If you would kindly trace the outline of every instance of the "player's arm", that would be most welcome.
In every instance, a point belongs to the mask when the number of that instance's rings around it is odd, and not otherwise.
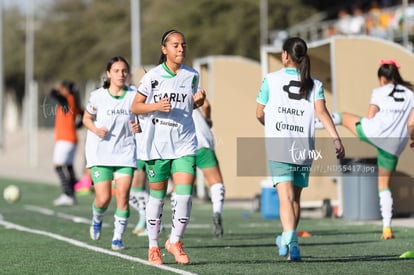
[[[408,133],[410,140],[409,145],[412,150],[414,150],[414,109],[411,109],[411,111],[408,119],[407,126]]]
[[[199,107],[203,106],[204,102],[206,98],[206,95],[205,90],[201,89],[200,88],[193,96],[193,100],[194,102],[193,109],[199,108]]]
[[[342,158],[345,156],[345,150],[338,133],[330,115],[329,112],[326,107],[325,100],[321,99],[315,101],[315,112],[317,116],[324,126],[324,128],[328,131],[329,135],[333,138],[333,142],[335,147],[337,159]]]
[[[370,119],[374,117],[379,110],[378,106],[373,104],[370,104],[368,110],[367,118]]]
[[[159,101],[154,103],[146,103],[146,101],[147,97],[142,94],[138,92],[137,93],[131,107],[131,112],[135,114],[145,114],[156,111],[166,112],[170,112],[171,110],[171,105],[168,98],[163,98]]]
[[[82,121],[84,126],[90,131],[92,132],[101,138],[104,138],[106,135],[108,131],[108,129],[104,128],[97,128],[94,122],[95,115],[92,114],[87,111],[85,111],[83,115]]]
[[[256,117],[261,124],[264,125],[265,125],[265,115],[264,111],[265,105],[258,103],[257,102],[256,113]]]
[[[202,115],[203,113],[204,118],[211,129],[212,125],[211,114],[211,106],[209,102],[206,97],[205,101],[204,99],[204,103],[201,107]]]
[[[262,83],[260,88],[259,93],[256,99],[257,104],[256,111],[256,117],[261,124],[265,126],[265,113],[264,111],[265,107],[269,100],[269,91],[270,89],[268,84],[267,77],[265,77]]]

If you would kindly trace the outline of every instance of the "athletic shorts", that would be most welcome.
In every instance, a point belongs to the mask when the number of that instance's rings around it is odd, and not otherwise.
[[[309,175],[311,170],[311,166],[307,165],[299,165],[281,162],[275,161],[269,161],[269,167],[271,172],[274,185],[276,185],[281,182],[293,182],[294,186],[303,188],[308,187],[309,179]]]
[[[145,166],[145,161],[139,159],[138,158],[137,163],[136,169],[139,170],[144,170]]]
[[[218,166],[218,161],[214,150],[207,148],[201,148],[197,150],[196,159],[196,164],[198,168],[203,169],[207,168],[216,167]]]
[[[60,141],[56,141],[54,148],[53,159],[53,163],[56,165],[72,165],[74,161],[75,154],[77,145],[75,143],[67,141],[59,140]]]
[[[164,160],[160,159],[156,160],[145,161],[146,170],[149,183],[150,182],[161,182],[167,180],[170,176],[176,172],[184,172],[190,174],[194,176],[196,172],[196,155],[187,155],[176,159]]]
[[[132,167],[126,167],[100,166],[94,166],[90,168],[91,177],[94,184],[104,181],[112,180],[115,179],[120,176],[129,176],[132,178],[134,170],[134,168]]]
[[[383,150],[372,143],[365,134],[362,128],[361,122],[357,122],[355,126],[356,126],[356,130],[359,140],[363,141],[373,146],[377,149],[377,165],[389,171],[395,171],[397,166],[398,161],[398,157]]]

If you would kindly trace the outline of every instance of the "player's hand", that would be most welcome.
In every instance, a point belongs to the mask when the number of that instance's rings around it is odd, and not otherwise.
[[[333,141],[336,152],[336,157],[337,159],[341,159],[345,157],[345,149],[340,139],[339,138],[335,138]]]
[[[409,144],[410,149],[413,150],[414,150],[414,139],[410,139]]]
[[[96,132],[95,133],[96,135],[102,139],[104,139],[108,132],[108,129],[106,128],[97,128]]]
[[[133,133],[138,133],[142,132],[139,122],[139,121],[136,122],[132,120],[130,122],[130,126]]]
[[[157,110],[163,112],[170,112],[171,110],[171,103],[170,103],[168,98],[164,98],[162,99],[157,103],[155,103],[159,106],[157,106]]]
[[[206,95],[205,90],[198,90],[193,96],[194,104],[194,108],[197,108],[203,106]]]

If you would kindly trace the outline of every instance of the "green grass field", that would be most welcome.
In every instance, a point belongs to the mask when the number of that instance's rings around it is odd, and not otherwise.
[[[0,243],[1,255],[0,274],[202,274],[414,274],[414,259],[399,259],[403,252],[414,249],[414,229],[410,228],[394,227],[396,239],[385,241],[380,240],[381,227],[377,225],[355,225],[339,219],[302,219],[299,229],[309,231],[313,236],[309,238],[299,238],[303,262],[288,262],[285,257],[279,257],[274,241],[275,237],[282,229],[278,220],[264,220],[258,212],[251,213],[245,210],[232,207],[225,207],[224,218],[225,233],[223,239],[217,239],[212,236],[211,213],[211,205],[207,202],[194,201],[191,222],[183,239],[184,247],[190,258],[190,265],[184,266],[176,264],[170,253],[163,256],[164,265],[157,267],[147,265],[147,237],[137,237],[131,233],[133,226],[137,220],[137,213],[132,211],[128,229],[124,237],[125,250],[116,253],[110,249],[113,226],[113,205],[105,217],[101,241],[93,241],[89,239],[89,224],[93,195],[78,196],[78,205],[71,207],[53,207],[52,202],[60,193],[59,187],[45,184],[31,183],[1,179],[0,184],[1,191],[7,184],[17,184],[22,191],[22,198],[17,204],[9,204],[0,199],[0,212],[3,218],[0,222]],[[159,239],[164,244],[169,232],[171,212],[168,199],[165,204],[163,220],[166,228]]]

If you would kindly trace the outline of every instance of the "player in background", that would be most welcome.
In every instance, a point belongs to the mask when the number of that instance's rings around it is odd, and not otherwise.
[[[147,236],[146,223],[146,207],[148,200],[148,193],[146,189],[147,177],[145,170],[145,162],[137,158],[137,164],[134,173],[130,192],[129,201],[130,206],[135,209],[138,213],[138,221],[133,230],[132,233],[138,236]],[[139,144],[140,142],[141,133],[136,133],[136,143]]]
[[[171,176],[176,189],[176,205],[174,209],[171,233],[165,244],[165,249],[175,257],[176,262],[187,265],[190,261],[188,255],[184,252],[181,240],[190,219],[194,178],[195,178],[197,140],[193,117],[193,109],[201,106],[205,98],[205,91],[199,91],[199,73],[194,69],[183,64],[185,58],[187,44],[184,36],[180,31],[170,30],[163,34],[161,41],[161,56],[159,65],[147,72],[143,77],[140,82],[135,100],[131,109],[134,114],[144,115],[144,120],[140,119],[143,137],[139,149],[139,158],[145,161],[147,175],[149,183],[149,197],[146,212],[148,237],[149,241],[148,260],[150,264],[162,264],[161,251],[159,247],[159,237],[163,207],[167,191],[168,180]]]
[[[112,241],[112,250],[118,250],[123,249],[122,237],[126,229],[129,215],[129,195],[133,173],[136,165],[136,147],[134,134],[138,131],[139,126],[130,110],[136,92],[128,87],[126,83],[130,70],[128,62],[122,56],[117,56],[110,59],[106,67],[106,79],[102,87],[91,93],[83,118],[83,123],[88,130],[85,147],[87,166],[90,170],[95,191],[95,198],[92,205],[92,223],[90,229],[90,237],[94,240],[100,240],[103,218],[112,198],[112,182],[114,179],[116,186],[116,207],[114,217],[114,229]]]
[[[77,88],[74,82],[65,80],[53,88],[50,93],[51,97],[55,99],[57,103],[55,122],[55,144],[53,156],[53,161],[56,172],[59,178],[63,193],[56,199],[52,202],[56,206],[71,206],[76,204],[76,199],[74,187],[77,180],[73,165],[78,141],[77,130],[82,124],[76,122],[81,120],[81,116],[83,111],[80,103]]]
[[[225,188],[222,175],[217,157],[215,151],[214,133],[211,130],[212,125],[211,114],[211,106],[208,100],[205,99],[203,106],[194,110],[193,113],[193,117],[195,125],[198,144],[196,158],[197,167],[202,170],[204,176],[210,189],[210,194],[213,212],[213,222],[214,230],[213,232],[215,236],[221,238],[224,232],[222,216],[225,194]],[[175,191],[171,195],[171,201],[173,210],[175,206]]]
[[[146,223],[146,205],[148,201],[148,193],[146,189],[147,182],[147,178],[145,170],[145,162],[139,159],[138,146],[136,146],[137,150],[137,161],[136,168],[133,175],[130,193],[129,200],[129,204],[132,208],[136,210],[138,214],[138,220],[132,232],[134,234],[138,236],[147,236]],[[139,123],[139,116],[136,114],[135,119],[139,126],[138,131],[135,135],[135,140],[136,144],[139,144],[142,136],[142,130]],[[137,91],[137,87],[135,85],[131,84],[132,74],[130,74],[127,84],[133,90]]]
[[[368,115],[365,117],[345,112],[331,114],[336,125],[342,125],[348,129],[361,140],[377,148],[378,180],[379,201],[383,227],[382,239],[387,240],[395,237],[392,230],[392,216],[393,200],[390,188],[390,183],[392,174],[396,169],[399,157],[408,142],[410,136],[413,141],[414,115],[414,102],[413,85],[409,82],[404,80],[400,74],[399,70],[400,66],[395,60],[381,60],[377,75],[380,86],[372,91],[370,103],[368,109]],[[319,120],[315,120],[315,128],[323,128]],[[409,147],[414,148],[414,144],[411,142]]]
[[[266,75],[262,83],[257,100],[256,117],[265,128],[266,146],[266,151],[273,182],[277,190],[280,202],[280,218],[283,230],[283,234],[276,239],[279,247],[279,255],[284,256],[288,255],[288,260],[300,262],[301,258],[296,230],[300,219],[300,198],[302,189],[308,186],[310,169],[313,159],[308,157],[300,158],[293,158],[291,152],[294,148],[300,151],[311,152],[314,148],[314,115],[318,116],[332,138],[337,158],[344,158],[345,151],[325,104],[324,89],[322,83],[310,76],[310,59],[308,55],[306,42],[297,37],[287,38],[283,44],[281,58],[284,68]]]

